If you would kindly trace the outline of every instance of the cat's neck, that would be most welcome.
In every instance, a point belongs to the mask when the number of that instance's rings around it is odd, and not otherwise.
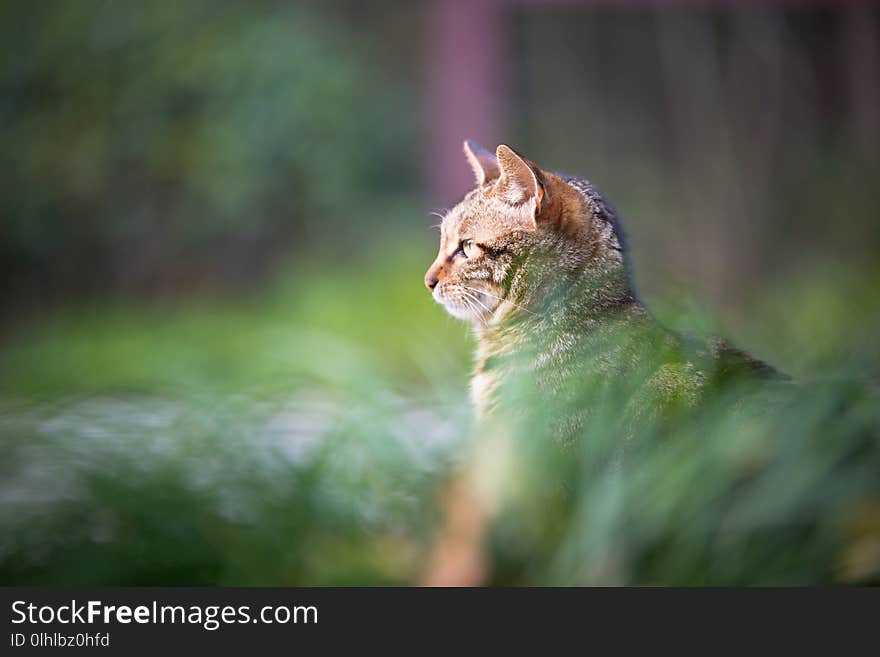
[[[474,326],[477,342],[475,369],[471,384],[471,393],[478,417],[488,417],[498,400],[498,391],[506,373],[524,369],[544,381],[560,381],[567,368],[583,366],[587,363],[574,364],[580,354],[602,352],[603,340],[618,334],[622,324],[628,327],[649,327],[652,321],[646,311],[631,292],[626,278],[621,270],[601,271],[586,271],[575,279],[542,288],[544,295],[502,302],[491,320]]]
[[[633,291],[627,273],[619,262],[597,261],[578,272],[528,287],[527,292],[513,290],[488,320],[475,325],[476,338],[484,350],[494,352],[512,352],[541,342],[542,337],[562,332],[585,336],[607,322],[617,322],[622,319],[643,322],[650,318]]]

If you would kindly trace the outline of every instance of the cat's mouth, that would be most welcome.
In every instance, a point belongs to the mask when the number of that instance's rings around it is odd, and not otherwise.
[[[485,323],[490,319],[499,304],[500,300],[496,295],[475,286],[467,286],[460,284],[440,282],[433,290],[434,300],[443,305],[449,314],[459,319],[467,321]]]

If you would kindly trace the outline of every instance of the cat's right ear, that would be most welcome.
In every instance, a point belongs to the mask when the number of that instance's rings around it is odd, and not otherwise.
[[[498,146],[496,156],[500,164],[501,174],[497,186],[500,193],[510,204],[518,206],[523,205],[529,205],[535,219],[539,215],[544,195],[544,176],[540,169],[533,163],[525,159],[508,146],[503,144]]]
[[[470,140],[465,140],[463,146],[463,150],[474,173],[477,185],[481,185],[500,177],[501,170],[496,155],[481,146]]]

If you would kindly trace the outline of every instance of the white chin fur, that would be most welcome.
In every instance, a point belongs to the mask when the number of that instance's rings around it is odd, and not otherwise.
[[[444,306],[449,314],[458,319],[471,322],[485,321],[491,313],[479,307],[478,303],[472,300],[470,304],[461,301],[444,299],[442,294],[438,294],[436,288],[433,295],[436,302]],[[485,299],[480,299],[481,302],[491,308],[491,305],[487,304]],[[484,296],[480,294],[478,298]]]
[[[443,304],[449,314],[458,319],[468,321],[478,321],[482,318],[471,309],[466,307],[462,307],[454,304]]]

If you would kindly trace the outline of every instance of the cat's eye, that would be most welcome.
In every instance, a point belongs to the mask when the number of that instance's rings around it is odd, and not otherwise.
[[[475,254],[474,241],[469,239],[461,241],[461,250],[467,258],[471,258]]]

